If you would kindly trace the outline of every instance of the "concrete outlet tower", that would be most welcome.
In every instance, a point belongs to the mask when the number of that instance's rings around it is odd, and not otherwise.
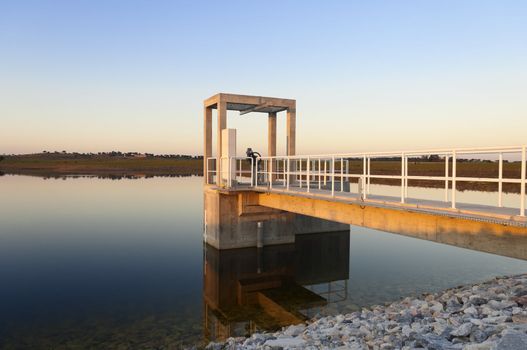
[[[265,207],[258,205],[257,194],[250,187],[231,186],[233,180],[245,165],[250,174],[255,164],[236,155],[236,129],[227,129],[227,110],[237,111],[242,115],[249,113],[264,113],[268,119],[268,157],[277,156],[277,113],[286,111],[286,156],[296,155],[296,100],[290,99],[220,93],[204,100],[204,241],[218,249],[225,249],[291,243],[295,242],[295,234],[320,232],[349,230],[349,225],[342,224]],[[214,108],[217,110],[216,155],[212,155],[212,117]],[[269,161],[270,167],[275,166],[273,161]]]

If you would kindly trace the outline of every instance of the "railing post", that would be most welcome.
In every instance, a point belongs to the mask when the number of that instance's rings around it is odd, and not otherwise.
[[[290,178],[290,159],[288,156],[287,160],[287,164],[286,181],[286,189],[289,190]]]
[[[302,158],[300,158],[299,161],[299,167],[298,171],[299,175],[299,179],[300,185],[299,183],[300,188],[303,188],[302,170]]]
[[[320,191],[321,187],[321,158],[319,158],[318,161],[318,188]]]
[[[324,186],[326,186],[327,182],[327,162],[328,161],[324,160]]]
[[[502,189],[503,169],[503,153],[500,153],[499,156],[499,165],[498,184],[498,207],[502,207]]]
[[[408,156],[406,156],[405,159],[405,198],[408,198],[408,164],[409,164],[408,160]]]
[[[286,187],[286,163],[287,163],[286,159],[283,159],[282,165],[283,169],[283,175],[284,177],[283,186]]]
[[[526,168],[526,147],[525,144],[522,148],[521,163],[521,175],[520,196],[521,196],[520,203],[520,216],[525,216],[525,207],[526,185],[526,174],[525,176]]]
[[[343,172],[344,170],[343,158],[340,159],[340,163],[341,169],[340,168],[341,182],[341,186],[340,191],[343,192],[344,182]]]
[[[449,182],[448,178],[449,174],[449,156],[447,155],[445,155],[445,188],[444,201],[447,202],[448,202],[448,192]]]
[[[454,149],[452,152],[452,158],[453,162],[452,167],[452,192],[451,196],[452,200],[452,208],[456,210],[456,176],[457,172],[456,161],[456,152]]]
[[[269,186],[272,190],[273,182],[273,159],[271,158],[269,158],[268,163],[269,161],[268,172],[268,178]]]
[[[366,179],[367,171],[367,159],[365,155],[363,157],[363,176],[361,180],[362,181],[361,186],[359,186],[360,191],[359,191],[363,198],[366,199],[366,189],[365,189],[367,181]]]
[[[310,159],[308,156],[306,166],[307,166],[306,171],[307,189],[308,194],[310,191],[310,170],[311,164]]]
[[[259,186],[258,185],[258,174],[259,162],[259,158],[257,158],[256,161],[256,165],[254,169],[255,177],[255,187]]]
[[[367,182],[367,186],[365,186],[366,190],[366,191],[369,195],[370,191],[370,185],[371,181],[370,177],[371,173],[371,159],[369,156],[367,159],[367,178],[365,179]]]
[[[253,158],[250,158],[250,164],[251,180],[251,187],[254,187],[255,185],[254,179],[255,175],[254,160]]]
[[[405,157],[404,153],[402,153],[401,158],[401,203],[405,203],[405,196],[404,198],[405,190]]]
[[[334,197],[335,177],[335,158],[336,157],[332,156],[331,171],[332,180],[331,195]]]

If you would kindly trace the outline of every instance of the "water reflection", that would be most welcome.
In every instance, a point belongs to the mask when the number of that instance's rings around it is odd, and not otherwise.
[[[70,178],[66,181],[7,175],[0,178],[0,349],[55,349],[72,348],[115,349],[119,348],[148,349],[156,348],[175,349],[202,343],[204,334],[211,339],[226,334],[248,334],[252,328],[276,327],[290,315],[299,318],[353,311],[366,306],[393,301],[405,296],[437,291],[458,285],[478,282],[499,275],[523,273],[527,271],[527,262],[354,226],[348,234],[298,235],[295,245],[266,247],[258,257],[256,249],[218,252],[202,244],[203,225],[202,177],[160,178],[113,181],[94,178]],[[279,282],[293,286],[295,293],[301,289],[310,299],[284,294],[285,288],[246,290],[242,305],[238,306],[237,286],[254,286],[250,279],[263,274],[283,277]],[[264,303],[266,312],[274,317],[262,318],[264,308],[254,296],[260,294],[280,306],[274,308]]]
[[[314,316],[319,308],[333,302],[341,301],[347,299],[347,281],[349,277],[349,232],[333,232],[320,234],[298,235],[295,244],[274,246],[268,246],[261,249],[253,248],[226,250],[218,250],[208,245],[204,246],[204,279],[203,288],[204,310],[204,336],[206,341],[223,340],[231,336],[247,336],[255,332],[274,330],[284,326],[302,322]]]

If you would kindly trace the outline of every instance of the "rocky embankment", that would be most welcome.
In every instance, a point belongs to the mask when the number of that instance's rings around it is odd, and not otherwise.
[[[250,338],[230,338],[224,343],[210,343],[206,349],[325,349],[329,348],[352,349],[453,349],[482,350],[501,349],[505,350],[527,349],[527,274],[517,276],[497,278],[483,283],[451,289],[437,294],[424,295],[419,298],[409,298],[384,306],[377,306],[354,313],[316,319],[307,324],[290,326],[276,333],[253,334]]]

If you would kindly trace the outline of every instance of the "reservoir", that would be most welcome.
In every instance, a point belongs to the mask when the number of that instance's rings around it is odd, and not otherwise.
[[[195,345],[202,346],[211,340],[221,340],[226,336],[243,336],[255,331],[273,330],[289,323],[321,315],[351,312],[367,306],[394,301],[406,297],[485,280],[497,276],[527,272],[527,262],[353,226],[349,232],[318,233],[299,236],[295,244],[219,251],[203,244],[203,178],[195,176],[118,179],[88,177],[48,178],[4,175],[0,177],[0,349],[28,348],[37,349],[86,347],[90,348],[182,348]],[[487,194],[464,192],[462,196],[483,196]]]

